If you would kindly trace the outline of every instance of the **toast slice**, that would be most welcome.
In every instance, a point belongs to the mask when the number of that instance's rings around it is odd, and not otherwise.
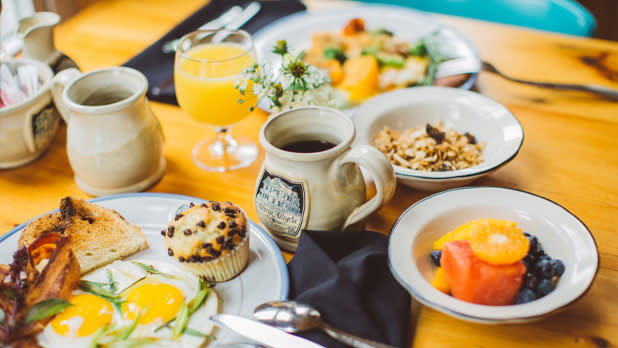
[[[148,248],[148,244],[145,237],[138,226],[130,224],[116,211],[73,197],[66,197],[61,200],[59,212],[43,216],[31,222],[23,231],[19,241],[19,245],[28,245],[41,235],[52,231],[71,236],[70,243],[80,264],[82,275],[116,260],[121,259]]]

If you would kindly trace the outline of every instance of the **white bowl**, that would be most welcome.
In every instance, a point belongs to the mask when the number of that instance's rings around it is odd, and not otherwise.
[[[412,188],[425,191],[437,191],[465,185],[482,176],[489,174],[507,163],[516,156],[523,142],[524,135],[522,126],[512,113],[505,107],[489,98],[475,92],[444,87],[416,87],[397,90],[380,95],[361,105],[352,116],[357,133],[354,145],[365,144],[374,145],[374,136],[386,126],[392,129],[403,130],[428,123],[434,124],[442,120],[445,127],[454,129],[460,133],[470,132],[480,142],[487,142],[483,151],[484,161],[475,166],[459,170],[438,172],[421,171],[404,168],[397,165],[392,165],[399,182]]]
[[[401,215],[391,230],[389,242],[389,266],[396,279],[420,302],[445,314],[468,321],[492,324],[525,322],[542,318],[574,302],[586,293],[598,271],[599,257],[595,241],[589,230],[580,220],[558,204],[536,195],[513,189],[494,187],[464,187],[436,193],[412,205]],[[524,231],[536,236],[549,256],[563,261],[565,270],[554,291],[544,297],[525,304],[502,306],[488,306],[464,302],[441,292],[429,284],[436,270],[430,259],[433,242],[452,229],[468,221],[480,218],[495,218],[515,221]]]

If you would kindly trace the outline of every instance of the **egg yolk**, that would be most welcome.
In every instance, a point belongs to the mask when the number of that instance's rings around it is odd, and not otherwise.
[[[97,296],[90,294],[78,294],[70,297],[68,301],[73,304],[62,312],[55,316],[51,323],[53,330],[58,334],[62,336],[77,336],[82,337],[92,335],[101,327],[108,324],[112,321],[113,307],[109,302]]]
[[[176,316],[184,299],[183,293],[177,288],[165,283],[153,282],[140,285],[128,291],[123,304],[122,309],[124,317],[129,320],[134,320],[141,311],[145,308],[145,312],[138,322],[140,324],[147,324],[156,320],[160,323],[164,323]]]

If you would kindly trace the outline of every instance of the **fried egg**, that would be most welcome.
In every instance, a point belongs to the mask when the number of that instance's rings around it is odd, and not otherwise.
[[[218,312],[219,300],[215,291],[211,289],[201,306],[189,318],[187,327],[191,333],[186,332],[178,338],[172,339],[174,322],[167,326],[162,325],[174,319],[184,303],[191,301],[199,292],[199,278],[170,263],[151,260],[134,260],[151,267],[165,275],[151,273],[130,261],[118,261],[87,274],[81,279],[102,284],[107,291],[110,277],[116,285],[116,293],[122,301],[115,304],[102,297],[80,290],[74,291],[68,301],[73,305],[56,315],[37,337],[39,344],[44,347],[53,348],[70,348],[91,347],[95,340],[104,346],[116,339],[112,332],[115,328],[132,326],[135,322],[135,326],[127,340],[143,340],[141,347],[160,346],[186,348],[202,346],[206,338],[197,336],[197,332],[208,336],[213,331],[213,325],[209,320],[210,316]]]

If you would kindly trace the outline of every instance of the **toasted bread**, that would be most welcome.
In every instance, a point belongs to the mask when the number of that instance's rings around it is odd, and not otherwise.
[[[57,232],[63,235],[71,235],[71,248],[74,250],[83,274],[119,259],[124,258],[149,247],[145,237],[138,226],[130,224],[116,211],[73,197],[66,197],[61,200],[59,212],[54,213],[43,216],[31,222],[23,231],[19,241],[19,245],[28,245],[41,235],[51,232]]]

